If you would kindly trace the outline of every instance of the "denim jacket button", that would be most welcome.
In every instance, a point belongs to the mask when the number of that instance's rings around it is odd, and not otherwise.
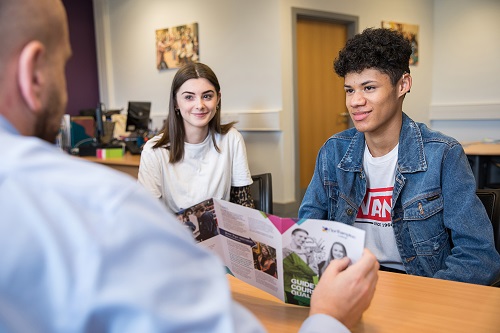
[[[418,203],[418,208],[421,215],[424,215],[424,211],[423,206],[421,202]]]
[[[352,210],[354,209],[348,208],[346,211],[347,215],[350,216],[352,215],[354,211]]]

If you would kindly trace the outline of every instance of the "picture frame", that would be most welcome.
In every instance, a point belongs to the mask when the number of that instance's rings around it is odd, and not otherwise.
[[[192,23],[166,28],[158,29],[155,31],[156,43],[156,68],[159,70],[165,70],[174,68],[178,68],[187,63],[194,62],[199,62],[199,48],[198,23]]]
[[[382,28],[386,28],[398,31],[402,33],[410,42],[412,46],[412,53],[410,57],[410,62],[408,63],[412,66],[418,65],[419,61],[419,54],[418,50],[419,42],[419,26],[417,25],[410,24],[391,21],[382,21],[381,26]]]

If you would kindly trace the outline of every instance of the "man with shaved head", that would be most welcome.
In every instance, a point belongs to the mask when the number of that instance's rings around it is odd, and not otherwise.
[[[263,332],[262,326],[247,310],[232,301],[223,265],[214,255],[195,245],[191,235],[164,207],[131,178],[108,168],[70,156],[61,151],[53,144],[66,106],[67,98],[64,72],[66,63],[71,54],[65,10],[60,0],[0,0],[0,29],[3,33],[0,53],[0,215],[0,332]],[[377,279],[378,262],[368,250],[359,262],[347,268],[349,260],[338,261],[327,270],[313,295],[310,316],[301,328],[301,332],[345,332],[357,322],[371,301]]]
[[[61,117],[64,112],[67,99],[64,66],[71,54],[68,30],[66,24],[66,15],[62,5],[54,6],[53,1],[45,0],[34,0],[30,1],[0,1],[0,25],[2,29],[2,46],[0,50],[0,67],[2,74],[0,94],[3,108],[2,113],[22,135],[34,135],[50,142],[54,141],[59,130]],[[14,86],[12,79],[18,82]]]

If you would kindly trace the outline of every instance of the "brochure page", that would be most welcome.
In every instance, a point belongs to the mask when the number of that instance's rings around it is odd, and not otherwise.
[[[178,218],[192,232],[195,239],[199,244],[217,253],[222,259],[229,273],[241,280],[259,288],[287,303],[305,306],[309,306],[311,294],[330,261],[348,256],[353,264],[362,256],[365,239],[365,231],[342,223],[326,220],[283,218],[260,211],[218,199],[210,199],[178,213]]]

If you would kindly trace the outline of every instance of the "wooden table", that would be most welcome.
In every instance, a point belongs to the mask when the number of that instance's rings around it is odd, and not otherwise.
[[[473,142],[471,143],[466,143],[462,144],[464,150],[467,155],[471,155],[492,156],[500,156],[500,143],[487,143],[477,142]]]
[[[479,188],[484,188],[488,181],[488,165],[492,157],[500,157],[500,143],[496,142],[494,143],[473,142],[469,143],[463,143],[462,145],[466,154],[472,161],[472,166],[478,189]]]
[[[463,283],[406,275],[380,271],[376,292],[370,307],[364,314],[362,320],[353,328],[352,333],[419,332],[448,332],[487,333],[500,332],[500,288],[481,286]],[[228,275],[234,299],[250,310],[258,317],[269,332],[297,332],[301,324],[308,315],[308,308],[286,304],[264,292],[233,277]]]
[[[102,159],[93,156],[89,156],[81,157],[90,161],[99,163],[113,168],[119,171],[124,172],[136,178],[137,178],[140,161],[140,155],[133,155],[128,152],[122,157]]]

